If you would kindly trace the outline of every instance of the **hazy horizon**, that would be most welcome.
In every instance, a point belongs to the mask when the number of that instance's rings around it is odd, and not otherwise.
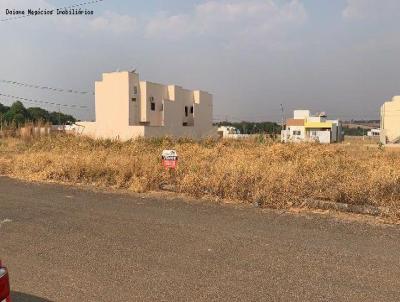
[[[95,11],[93,16],[40,16],[2,21],[13,16],[5,16],[6,9],[24,10],[60,8],[87,1],[72,0],[0,0],[0,31],[2,37],[0,79],[82,91],[93,91],[95,81],[100,79],[103,72],[137,69],[141,79],[208,91],[214,95],[214,119],[258,121],[281,121],[280,103],[285,107],[285,117],[291,117],[293,109],[309,109],[313,112],[325,111],[331,118],[352,119],[379,119],[379,107],[393,96],[400,93],[400,61],[397,57],[400,50],[399,29],[396,22],[400,14],[400,0],[343,0],[329,1],[307,0],[211,0],[207,1],[181,0],[164,1],[158,0],[138,1],[106,0],[81,7]],[[0,94],[9,95],[44,101],[89,107],[89,109],[63,108],[63,112],[74,115],[81,119],[94,119],[94,96],[90,95],[59,93],[47,90],[40,90],[0,83]],[[0,102],[8,105],[16,100],[0,96]],[[55,111],[59,107],[41,104],[44,109]],[[37,105],[24,102],[27,107]]]

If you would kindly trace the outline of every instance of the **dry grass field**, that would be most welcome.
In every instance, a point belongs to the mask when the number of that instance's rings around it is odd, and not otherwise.
[[[228,141],[207,140],[196,142],[189,140],[160,139],[146,140],[142,139],[124,143],[107,140],[93,140],[88,138],[68,136],[53,136],[29,140],[10,138],[0,140],[0,174],[28,180],[59,182],[74,184],[85,184],[103,187],[122,188],[138,192],[158,190],[162,184],[174,184],[177,191],[197,197],[206,196],[240,202],[258,202],[272,208],[285,208],[301,204],[305,198],[311,198],[362,205],[384,206],[389,208],[392,215],[400,219],[400,151],[380,148],[375,141],[350,140],[342,144],[333,145],[303,144],[282,144],[258,138],[240,141]],[[179,164],[176,173],[168,173],[161,165],[160,155],[163,149],[176,149],[179,155]]]

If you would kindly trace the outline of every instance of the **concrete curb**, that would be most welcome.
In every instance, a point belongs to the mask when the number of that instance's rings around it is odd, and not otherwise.
[[[165,183],[161,183],[159,187],[160,190],[162,191],[175,192],[176,194],[176,186],[174,185],[169,184]]]
[[[388,208],[384,207],[378,207],[367,205],[355,205],[344,203],[335,202],[319,200],[309,199],[302,204],[302,207],[306,207],[311,208],[325,210],[334,210],[343,212],[368,215],[375,216],[387,216],[390,212]]]

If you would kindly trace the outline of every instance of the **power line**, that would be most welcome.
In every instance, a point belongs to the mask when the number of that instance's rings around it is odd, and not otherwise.
[[[257,115],[248,115],[239,117],[223,114],[214,114],[215,117],[226,118],[228,118],[240,120],[251,118],[261,119],[274,117],[275,118],[280,118],[282,114],[278,114],[270,113],[271,114]],[[355,114],[329,114],[329,117],[333,118],[334,117],[348,117],[353,118],[351,117],[358,118],[356,117],[362,118],[366,118],[370,116],[378,115],[381,113],[377,112],[375,113]]]
[[[235,117],[227,115],[214,115],[213,118],[214,121],[218,121],[243,122],[264,122],[268,121],[272,122],[281,123],[281,120],[277,114],[275,118],[269,118],[266,116],[262,118],[263,117],[251,117],[243,118]],[[348,120],[350,119],[354,120],[356,119],[365,120],[377,120],[381,119],[377,116],[376,117],[364,115],[362,116],[348,115],[347,119],[343,116],[336,116],[330,119]]]
[[[87,94],[94,94],[93,92],[81,91],[79,91],[71,89],[53,88],[53,87],[37,85],[24,83],[10,80],[1,80],[0,78],[0,83],[10,84],[13,85],[21,87],[32,88],[38,89],[47,90],[58,92],[62,92],[69,93],[86,95]]]
[[[85,6],[89,5],[94,4],[105,1],[106,0],[92,0],[94,1],[89,1],[82,3],[80,3],[64,7],[58,8],[55,10],[70,9],[76,8],[78,7]],[[28,15],[25,15],[0,19],[0,22],[5,22],[20,19],[33,16],[35,16],[31,14],[26,14]]]
[[[22,102],[26,102],[40,104],[54,105],[55,106],[73,108],[86,109],[89,107],[85,106],[74,105],[62,104],[54,102],[45,101],[32,99],[21,97],[10,95],[8,95],[0,93],[0,97],[1,96],[9,98],[19,100]]]

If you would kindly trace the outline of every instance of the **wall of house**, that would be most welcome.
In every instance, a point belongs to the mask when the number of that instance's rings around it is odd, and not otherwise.
[[[389,143],[394,141],[400,138],[400,96],[392,97],[392,101],[386,102],[381,106],[381,126],[383,138],[383,143],[389,142]]]
[[[311,116],[309,117],[308,117],[306,122],[311,123],[318,123],[323,122],[319,116]]]
[[[342,130],[343,132],[342,123],[338,120],[328,120],[327,122],[331,123],[332,125],[332,142],[342,142],[344,138],[343,135]]]
[[[339,138],[338,137],[338,127],[336,123],[334,123],[332,124],[331,133],[331,142],[338,142]]]
[[[190,110],[191,107],[194,106],[194,92],[190,90],[185,89],[181,88],[183,87],[175,86],[176,90],[177,100],[179,100],[180,106],[180,108],[178,109],[181,114],[181,121],[182,125],[184,124],[188,126],[194,126],[194,114],[191,113]],[[187,116],[185,113],[185,106],[187,109]]]
[[[288,127],[289,133],[289,140],[294,141],[305,141],[306,138],[305,133],[305,127],[303,126],[290,126]],[[295,135],[294,132],[296,131],[300,131],[300,133],[299,135]]]
[[[194,110],[195,128],[198,133],[207,133],[215,127],[212,126],[213,120],[213,99],[212,95],[206,92],[196,90],[198,91],[194,91],[194,103],[195,101]]]
[[[330,144],[332,142],[331,139],[331,131],[323,130],[325,131],[318,131],[317,134],[319,138],[319,142],[323,144]]]
[[[176,90],[174,85],[171,85],[167,87],[169,99],[164,101],[164,126],[172,129],[176,129],[182,127],[182,118],[183,114],[181,110],[181,106],[180,101],[177,97]]]
[[[322,144],[330,144],[331,142],[331,131],[329,130],[314,129],[310,128],[312,129],[307,129],[307,133],[310,141],[313,141],[318,142]]]
[[[138,75],[133,73],[128,73],[129,79],[129,125],[133,126],[134,125],[140,125],[141,100],[141,91],[140,87],[139,76]]]
[[[294,119],[305,119],[309,117],[310,115],[310,110],[295,110],[293,115]]]
[[[164,126],[164,101],[169,99],[168,91],[168,87],[164,85],[159,84],[146,81],[147,82],[143,82],[143,86],[145,90],[145,97],[143,94],[142,97],[143,101],[141,105],[146,107],[147,122],[152,126]],[[153,99],[155,106],[155,110],[151,110],[151,99]]]
[[[103,73],[102,81],[95,82],[95,110],[96,122],[81,122],[76,124],[83,126],[82,134],[88,135],[93,137],[118,139],[139,135],[142,130],[138,129],[133,130],[128,126],[133,125],[138,125],[140,120],[139,111],[140,113],[140,95],[139,78],[137,74],[126,72]],[[135,86],[139,87],[136,102],[132,101]]]
[[[144,136],[146,126],[130,126],[126,125],[125,127],[115,128],[105,128],[100,125],[96,122],[76,122],[77,125],[83,128],[80,134],[91,137],[97,139],[109,139],[125,141],[136,138]]]
[[[129,78],[130,76],[128,72],[117,72],[111,73],[103,74],[103,80],[95,83],[95,112],[96,122],[103,128],[118,128],[127,126],[129,122],[129,111],[130,113],[129,105],[130,101]]]
[[[139,117],[140,115],[140,124],[145,124],[150,123],[149,112],[148,102],[147,87],[147,83],[143,81],[141,81],[139,82],[140,92],[140,109],[139,107],[140,112]]]

